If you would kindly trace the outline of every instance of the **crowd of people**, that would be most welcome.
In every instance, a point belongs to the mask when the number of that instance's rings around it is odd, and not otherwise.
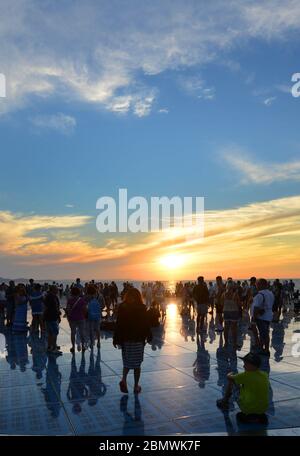
[[[253,277],[248,281],[234,281],[231,277],[224,281],[221,276],[216,277],[215,283],[205,281],[201,275],[196,282],[177,283],[174,292],[167,290],[162,282],[143,283],[140,291],[127,281],[120,292],[115,282],[105,283],[92,281],[82,284],[79,278],[71,285],[36,283],[32,278],[28,284],[3,283],[0,287],[0,318],[12,334],[23,334],[28,332],[44,336],[46,353],[55,357],[63,355],[57,343],[61,319],[66,318],[70,327],[71,341],[70,352],[74,355],[76,349],[83,352],[96,346],[99,352],[101,344],[101,329],[111,329],[113,333],[113,345],[122,350],[123,374],[119,385],[121,393],[128,394],[127,376],[130,370],[134,370],[134,393],[138,395],[141,391],[140,380],[141,370],[146,342],[152,344],[154,328],[163,327],[166,319],[166,310],[168,298],[175,298],[183,321],[189,321],[191,325],[191,334],[196,333],[197,343],[201,350],[203,334],[213,321],[213,330],[224,339],[224,349],[230,349],[236,352],[241,349],[238,335],[239,323],[245,314],[249,317],[248,331],[251,335],[251,352],[243,357],[245,373],[232,372],[228,374],[227,383],[223,398],[217,402],[217,406],[226,410],[234,388],[240,386],[240,421],[266,422],[266,411],[268,407],[268,376],[259,369],[263,357],[270,357],[270,322],[278,322],[288,309],[299,301],[299,294],[292,280],[281,282],[277,279],[273,282]],[[28,317],[28,304],[32,315],[30,327],[27,321]],[[209,324],[208,315],[212,316]]]

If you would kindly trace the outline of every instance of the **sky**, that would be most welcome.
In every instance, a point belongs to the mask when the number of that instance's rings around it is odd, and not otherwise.
[[[300,277],[300,153],[299,123],[300,99],[292,96],[292,75],[300,71],[300,4],[298,0],[276,1],[259,1],[129,0],[92,1],[0,0],[0,71],[6,78],[6,97],[0,97],[1,178],[0,183],[0,276],[7,278],[67,279],[80,276],[84,279],[131,279],[142,280],[193,279],[200,274],[211,279],[219,274],[240,278],[255,275],[270,277]],[[154,196],[205,197],[205,234],[203,239],[187,239],[183,231],[156,233],[98,233],[96,201],[103,196],[117,197],[119,188],[127,188],[129,197],[142,196],[148,200]]]

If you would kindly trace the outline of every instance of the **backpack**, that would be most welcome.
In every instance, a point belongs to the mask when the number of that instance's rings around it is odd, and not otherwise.
[[[100,305],[99,301],[95,298],[94,298],[90,300],[88,304],[88,319],[94,321],[99,321],[101,318],[101,312]]]

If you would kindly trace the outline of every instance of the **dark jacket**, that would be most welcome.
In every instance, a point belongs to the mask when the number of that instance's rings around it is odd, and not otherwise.
[[[122,303],[119,307],[115,330],[113,340],[114,345],[121,345],[125,342],[140,342],[151,341],[152,336],[151,331],[149,320],[147,313],[146,306],[144,305],[129,305]]]
[[[60,319],[60,315],[61,313],[59,307],[59,300],[57,296],[49,292],[46,296],[44,303],[44,314],[43,316],[45,321],[57,321]]]
[[[209,302],[209,294],[208,289],[206,283],[199,283],[194,287],[193,292],[193,298],[196,300],[197,304],[204,304]]]

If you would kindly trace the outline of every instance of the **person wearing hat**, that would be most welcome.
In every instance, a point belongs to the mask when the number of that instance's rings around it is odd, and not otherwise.
[[[217,400],[217,406],[224,410],[228,410],[229,406],[229,402],[234,386],[239,387],[239,397],[238,404],[241,410],[237,415],[238,422],[247,423],[257,423],[268,424],[268,419],[266,413],[269,406],[269,381],[267,373],[260,370],[261,360],[258,354],[248,353],[245,357],[238,357],[243,360],[245,372],[236,374],[230,373],[227,375],[228,383],[224,397],[221,399]]]

